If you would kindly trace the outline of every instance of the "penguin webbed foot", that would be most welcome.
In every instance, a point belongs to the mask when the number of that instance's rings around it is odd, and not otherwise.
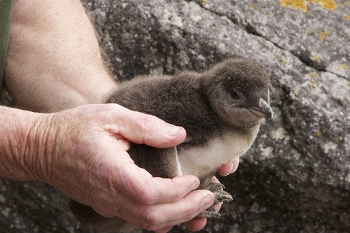
[[[209,189],[214,195],[214,204],[221,202],[231,202],[233,199],[232,195],[225,191],[224,190],[225,186],[223,184],[219,183],[212,183],[209,185]]]
[[[220,215],[215,209],[214,206],[212,206],[205,211],[197,215],[196,218],[205,218],[212,219],[219,218],[221,217],[221,213]]]
[[[229,202],[233,200],[233,199],[232,195],[225,191],[224,190],[225,186],[219,183],[211,183],[208,187],[208,188],[214,195],[214,204],[221,202]],[[222,216],[215,210],[214,206],[211,206],[210,208],[196,216],[198,218],[208,218],[210,219],[219,218]]]

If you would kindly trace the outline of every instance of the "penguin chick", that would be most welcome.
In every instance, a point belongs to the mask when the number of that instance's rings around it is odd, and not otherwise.
[[[264,118],[271,118],[273,113],[269,103],[269,97],[270,75],[264,67],[250,60],[242,58],[226,59],[203,73],[189,72],[183,72],[175,76],[141,76],[121,84],[120,88],[108,98],[107,103],[116,103],[132,110],[154,115],[172,124],[186,128],[187,136],[184,142],[178,146],[166,149],[157,149],[144,145],[132,144],[128,152],[137,165],[145,169],[154,176],[169,178],[189,174],[197,176],[200,180],[200,189],[211,189],[210,181],[220,167],[231,159],[244,154],[252,144],[258,132],[260,124]],[[92,208],[80,204],[73,201],[71,208],[80,221],[89,223],[100,232],[128,232],[134,227],[117,217],[108,219],[101,216],[94,212]],[[215,191],[222,192],[222,187],[214,186]],[[210,217],[210,211],[199,216]],[[232,198],[224,193],[222,197]]]

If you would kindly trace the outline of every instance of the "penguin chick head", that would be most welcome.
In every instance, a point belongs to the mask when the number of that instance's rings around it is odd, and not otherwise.
[[[223,120],[236,127],[243,128],[247,128],[252,127],[258,124],[265,118],[270,118],[273,116],[273,112],[269,104],[269,98],[270,76],[269,72],[262,66],[255,62],[244,58],[232,58],[219,63],[207,71],[203,73],[202,85],[203,91],[207,96],[207,100],[210,106],[218,115]]]

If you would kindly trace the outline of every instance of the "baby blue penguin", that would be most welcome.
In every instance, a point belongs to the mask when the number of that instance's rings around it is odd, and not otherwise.
[[[269,102],[270,75],[264,67],[253,61],[243,58],[231,58],[217,64],[210,69],[202,73],[190,72],[186,71],[174,76],[141,76],[121,84],[119,88],[108,98],[107,103],[116,103],[129,109],[153,115],[158,117],[172,124],[186,128],[187,136],[184,142],[177,146],[165,149],[158,149],[146,145],[132,144],[128,152],[137,165],[145,169],[154,176],[168,178],[189,174],[197,176],[200,180],[200,189],[209,189],[214,193],[217,201],[229,201],[233,198],[223,190],[223,186],[219,184],[211,184],[211,179],[222,165],[234,158],[243,155],[251,146],[259,130],[260,123],[266,118],[270,118],[274,115]],[[105,218],[97,214],[91,207],[85,206],[73,201],[71,205],[71,209],[81,222],[89,223],[99,232],[129,232],[135,228],[130,224],[119,218]],[[221,216],[211,208],[198,216],[211,218]]]

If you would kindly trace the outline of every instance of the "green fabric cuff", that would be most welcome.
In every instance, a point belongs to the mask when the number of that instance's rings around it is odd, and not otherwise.
[[[7,51],[9,38],[10,26],[12,15],[13,0],[0,0],[0,100],[1,98],[1,94],[3,86],[3,81],[5,70]]]

